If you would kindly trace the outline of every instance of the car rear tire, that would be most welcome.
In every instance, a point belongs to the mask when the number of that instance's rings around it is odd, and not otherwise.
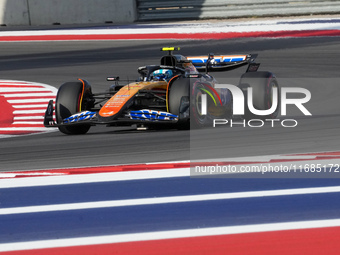
[[[276,78],[273,73],[262,71],[264,72],[251,72],[243,74],[240,81],[239,87],[243,90],[245,98],[245,113],[243,118],[247,120],[256,118],[257,119],[275,119],[279,115],[280,105],[281,104],[280,99],[280,90],[279,85]],[[272,114],[261,116],[255,115],[251,113],[248,107],[247,100],[248,102],[247,91],[248,86],[253,88],[253,104],[255,109],[260,110],[267,110],[271,108],[273,101],[273,88],[278,88],[278,104],[275,110]]]
[[[220,105],[219,98],[215,95],[216,92],[212,86],[208,84],[197,82],[192,85],[191,92],[191,104],[190,113],[191,111],[190,118],[191,128],[196,128],[213,127],[213,122],[214,116],[211,111],[213,110],[212,107],[216,107],[214,105]],[[202,106],[202,96],[206,94],[207,104],[207,111],[205,115],[202,111],[203,109]]]
[[[265,117],[269,119],[274,119],[278,117],[281,103],[281,98],[279,86],[276,78],[275,77],[271,77],[266,86],[265,99],[266,109],[270,109],[271,105],[272,107],[273,99],[273,88],[277,88],[278,90],[278,105],[273,113]]]
[[[62,85],[59,89],[57,94],[55,108],[56,119],[58,124],[62,123],[64,119],[69,117],[72,115],[87,109],[82,109],[85,107],[86,108],[84,97],[88,97],[91,93],[91,89],[88,85],[85,91],[85,85],[81,82],[67,82]],[[59,126],[59,131],[65,134],[71,135],[84,134],[88,132],[91,126],[92,125],[86,124],[74,124],[76,125],[64,126]]]

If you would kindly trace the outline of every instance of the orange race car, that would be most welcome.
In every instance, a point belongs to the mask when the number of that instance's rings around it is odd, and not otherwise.
[[[214,56],[212,53],[207,56],[186,57],[172,53],[180,48],[168,47],[160,49],[169,53],[160,59],[160,65],[149,65],[138,68],[139,77],[137,81],[122,85],[118,77],[110,77],[106,80],[114,82],[106,92],[93,94],[90,83],[80,78],[78,82],[69,82],[62,84],[57,93],[54,110],[53,99],[49,103],[45,115],[44,123],[45,127],[58,127],[61,132],[67,134],[86,134],[92,125],[104,124],[108,126],[123,126],[135,124],[140,128],[156,127],[163,124],[181,129],[187,129],[191,127],[201,127],[210,125],[215,118],[222,119],[232,118],[233,112],[233,96],[229,89],[224,88],[216,89],[217,80],[209,73],[216,71],[228,71],[248,64],[247,70],[242,76],[238,87],[242,90],[247,87],[252,87],[255,91],[253,101],[254,107],[261,110],[269,109],[272,103],[273,93],[273,88],[278,88],[278,84],[274,75],[269,72],[258,72],[259,64],[254,62],[256,54]],[[279,107],[266,118],[276,118]],[[243,117],[248,118],[250,113],[246,110]],[[55,110],[55,119],[52,117]]]

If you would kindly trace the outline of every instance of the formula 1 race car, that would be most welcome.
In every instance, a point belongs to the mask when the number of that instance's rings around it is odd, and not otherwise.
[[[215,89],[217,82],[210,73],[216,71],[227,71],[243,66],[248,65],[247,71],[242,75],[238,86],[247,98],[246,88],[250,87],[254,90],[252,102],[255,109],[264,110],[271,108],[273,97],[273,89],[279,87],[274,74],[258,70],[260,64],[254,62],[257,54],[233,55],[224,55],[216,56],[212,54],[205,56],[186,57],[172,53],[180,48],[169,47],[160,49],[169,53],[162,57],[159,65],[150,65],[139,67],[138,72],[140,76],[137,81],[123,85],[118,77],[108,77],[107,80],[113,82],[108,91],[101,93],[92,93],[90,83],[80,78],[78,82],[69,82],[62,84],[57,93],[54,110],[53,99],[49,103],[45,115],[44,123],[45,127],[58,127],[61,132],[67,134],[86,134],[92,125],[104,124],[108,126],[125,126],[135,124],[141,129],[164,124],[181,129],[187,129],[191,127],[202,127],[211,125],[214,119],[224,119],[233,117],[233,95],[230,90],[225,88]],[[252,114],[246,105],[244,114],[240,117],[246,119],[252,118]],[[263,118],[275,118],[278,113],[278,105],[275,111]],[[52,117],[55,110],[55,119]]]

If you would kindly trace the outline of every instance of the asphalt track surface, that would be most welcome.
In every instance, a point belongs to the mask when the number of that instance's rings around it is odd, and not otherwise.
[[[2,203],[0,211],[0,251],[28,249],[14,254],[113,254],[142,254],[225,254],[226,250],[230,254],[299,254],[292,252],[297,250],[310,254],[317,254],[321,251],[326,251],[330,254],[337,254],[339,226],[338,218],[340,205],[334,202],[339,198],[339,188],[337,179],[252,179],[246,179],[236,182],[232,179],[218,179],[181,177],[118,181],[114,176],[109,174],[100,181],[85,183],[58,185],[43,185],[44,180],[37,180],[36,184],[19,186],[7,189],[2,187]],[[156,241],[143,243],[150,250],[138,248],[143,242],[134,242],[126,243],[121,240],[135,234],[142,236],[142,241],[146,237]],[[243,234],[210,237],[220,226],[228,229],[239,228]],[[324,230],[307,226],[306,234],[296,230],[302,225],[319,223],[324,224],[328,220],[336,225]],[[58,247],[58,243],[65,245],[66,239],[73,247],[82,242],[81,247],[49,250],[34,250],[39,246],[48,243],[47,247]],[[256,235],[255,231],[279,227],[274,223],[292,227],[294,231],[269,232]],[[201,230],[208,236],[191,240],[187,238],[177,239],[187,230],[193,231],[196,237]],[[114,244],[110,247],[92,245],[96,237]],[[163,239],[167,230],[169,240],[162,240],[157,243],[157,239]],[[128,245],[130,250],[126,252],[120,245]],[[285,240],[294,245],[285,245]],[[72,180],[84,178],[75,176]],[[327,189],[326,194],[319,189]],[[205,194],[214,198],[207,199]],[[231,198],[225,196],[238,195]],[[218,197],[221,193],[225,198]],[[174,234],[177,229],[178,235]]]
[[[45,134],[3,139],[0,140],[0,171],[71,167],[185,160],[199,157],[222,158],[323,151],[336,151],[340,149],[338,134],[340,112],[338,100],[340,96],[339,88],[340,72],[339,74],[340,40],[337,36],[315,38],[258,39],[250,38],[209,41],[114,41],[88,42],[2,42],[0,49],[0,79],[7,79],[40,82],[58,87],[64,82],[84,78],[91,82],[94,93],[106,90],[110,84],[106,82],[106,76],[117,75],[124,79],[134,80],[137,76],[137,67],[147,64],[157,64],[162,54],[159,47],[171,45],[181,46],[183,55],[200,55],[212,52],[216,54],[249,53],[259,53],[258,60],[261,64],[261,70],[269,70],[274,72],[283,86],[296,86],[308,88],[312,94],[312,99],[307,106],[312,113],[312,117],[303,117],[293,108],[288,114],[299,120],[299,126],[293,129],[264,127],[256,129],[252,128],[221,128],[216,131],[211,129],[190,131],[162,130],[137,131],[133,128],[109,128],[102,126],[92,128],[86,136],[67,136],[57,132]],[[242,68],[229,73],[216,73],[219,80],[237,84],[238,78],[245,70]]]

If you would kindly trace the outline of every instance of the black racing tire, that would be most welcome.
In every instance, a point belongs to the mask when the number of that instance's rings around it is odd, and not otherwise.
[[[278,105],[275,111],[271,114],[267,116],[264,116],[268,119],[275,119],[278,117],[280,110],[281,102],[281,98],[279,86],[277,79],[275,77],[271,77],[266,86],[265,99],[266,108],[264,109],[270,109],[271,105],[272,107],[273,97],[273,88],[277,88],[278,90]]]
[[[56,119],[58,124],[62,123],[64,119],[70,116],[86,109],[82,109],[81,101],[82,103],[85,92],[84,94],[84,87],[85,85],[81,82],[67,82],[62,85],[59,89],[56,97],[55,110]],[[72,135],[84,134],[88,132],[91,126],[87,124],[74,124],[76,125],[64,126],[59,126],[59,131],[65,134]]]
[[[179,77],[170,84],[168,94],[168,104],[169,112],[171,113],[179,116],[179,120],[176,126],[177,126],[178,129],[190,129],[190,122],[189,118],[180,119],[180,109],[182,100],[186,100],[190,103],[190,79],[182,77]]]
[[[215,102],[219,102],[215,94],[214,90],[211,85],[200,83],[202,82],[196,82],[192,85],[191,89],[190,116],[190,120],[191,128],[196,129],[207,127],[212,127],[213,125],[213,118],[211,114],[209,112],[209,106],[212,106]],[[202,101],[201,96],[203,95],[206,94],[207,96],[207,114],[203,114],[202,111]],[[211,98],[214,97],[214,99]]]
[[[239,87],[244,91],[245,105],[245,113],[242,117],[247,120],[252,119],[275,119],[279,114],[281,102],[280,101],[280,90],[278,82],[274,74],[269,72],[263,71],[261,72],[251,72],[243,74],[240,81]],[[247,88],[252,86],[253,90],[253,103],[255,108],[259,110],[266,110],[271,108],[273,100],[273,88],[277,87],[278,91],[278,104],[275,110],[272,114],[261,116],[255,115],[251,113],[248,107],[247,100],[248,102],[247,93]]]

